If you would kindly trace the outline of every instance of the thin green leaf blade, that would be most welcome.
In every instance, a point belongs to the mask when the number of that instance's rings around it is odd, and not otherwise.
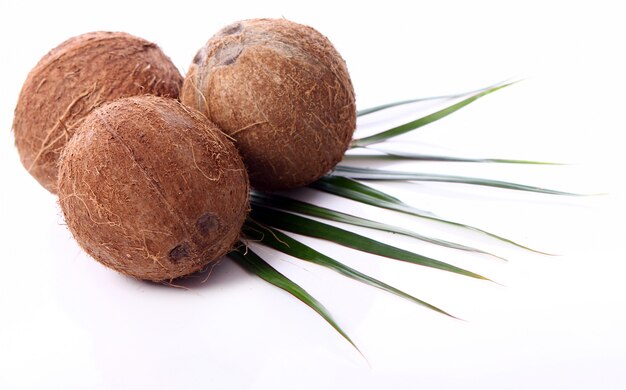
[[[344,161],[356,161],[360,160],[375,161],[418,161],[441,162],[479,163],[511,164],[528,165],[565,165],[561,163],[541,161],[510,159],[480,158],[458,157],[452,156],[434,155],[403,151],[393,151],[385,149],[366,147],[366,149],[376,151],[384,154],[348,154],[344,156]]]
[[[438,100],[447,99],[453,99],[484,91],[488,89],[502,84],[504,81],[488,87],[466,92],[453,94],[411,99],[389,103],[380,105],[357,111],[357,116],[364,116],[376,112],[403,105],[426,101]]]
[[[357,111],[357,117],[364,116],[376,112],[395,107],[399,106],[404,105],[426,101],[448,98],[453,98],[463,96],[463,94],[454,95],[431,97],[411,99],[393,102],[371,107]]]
[[[295,233],[326,240],[357,250],[389,258],[445,271],[478,279],[490,280],[482,276],[450,264],[389,245],[349,231],[311,219],[278,210],[261,207],[255,207],[250,214],[250,219],[271,227],[285,230]]]
[[[468,177],[449,175],[394,171],[369,168],[364,168],[341,165],[336,167],[332,175],[337,176],[348,177],[352,179],[365,180],[394,181],[400,180],[409,181],[419,181],[440,182],[476,185],[523,191],[554,195],[569,196],[577,196],[577,194],[515,183],[496,180]]]
[[[374,188],[361,183],[348,177],[343,177],[332,175],[328,175],[310,184],[309,187],[359,202],[397,211],[417,216],[426,217],[436,217],[432,213],[412,207],[398,199]]]
[[[465,93],[429,97],[410,99],[388,103],[375,106],[360,110],[357,111],[357,116],[359,117],[374,113],[380,111],[399,106],[428,101],[444,99],[452,99],[461,97],[469,94],[473,92]]]
[[[301,287],[279,272],[247,247],[246,249],[237,249],[229,253],[229,257],[243,268],[273,285],[286,291],[304,303],[316,312],[338,332],[343,337],[358,351],[362,354],[356,345],[337,323],[325,307],[305,290]]]
[[[399,234],[417,239],[422,241],[449,248],[492,256],[501,259],[502,257],[471,247],[423,235],[411,230],[392,225],[379,222],[319,206],[314,204],[275,194],[259,193],[253,192],[251,196],[251,201],[253,208],[258,207],[275,208],[275,209],[291,211],[297,213],[324,219],[349,224],[355,226],[359,226],[387,232]]]
[[[514,83],[507,83],[507,84],[496,86],[475,94],[457,103],[431,114],[418,119],[393,128],[367,137],[353,140],[351,147],[364,147],[373,144],[379,143],[391,138],[401,135],[436,121],[447,116],[472,103],[480,98],[513,84]]]
[[[438,222],[464,229],[471,230],[517,247],[536,253],[550,255],[549,253],[544,252],[525,246],[514,241],[498,235],[476,227],[444,219],[410,206],[394,197],[387,195],[386,201],[381,194],[386,195],[386,194],[373,188],[346,177],[332,176],[326,176],[308,186],[318,190],[342,197],[373,206],[395,211]]]
[[[267,246],[294,257],[328,268],[345,276],[360,282],[383,290],[450,317],[457,318],[452,315],[439,308],[402,291],[374,278],[360,272],[327,256],[304,244],[277,230],[249,220],[244,226],[243,232],[251,239],[258,241]]]

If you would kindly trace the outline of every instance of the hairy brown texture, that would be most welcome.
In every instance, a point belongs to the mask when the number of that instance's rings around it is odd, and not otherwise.
[[[177,98],[183,78],[171,61],[155,44],[129,34],[118,32],[93,32],[71,38],[46,54],[30,72],[22,88],[16,108],[13,126],[15,141],[23,165],[49,192],[56,193],[58,158],[64,146],[87,114],[100,104],[122,97],[145,94],[152,94]]]
[[[156,281],[167,280],[189,274],[218,259],[232,248],[237,239],[248,210],[248,180],[244,165],[234,146],[218,128],[199,113],[184,106],[176,100],[147,95],[120,99],[93,110],[79,127],[61,155],[59,167],[59,202],[69,229],[86,252],[105,265],[133,277]]]
[[[261,190],[278,190],[302,186],[314,181],[329,171],[340,161],[349,145],[356,123],[356,110],[354,92],[345,63],[328,39],[312,28],[282,19],[255,19],[237,22],[223,29],[211,38],[195,57],[186,76],[181,93],[181,101],[201,111],[234,139],[248,169],[252,186]]]

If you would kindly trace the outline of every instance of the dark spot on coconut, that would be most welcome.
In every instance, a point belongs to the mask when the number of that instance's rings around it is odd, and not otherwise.
[[[244,47],[241,43],[237,42],[230,42],[221,46],[216,53],[215,58],[216,56],[217,65],[230,65],[234,63],[242,52]]]
[[[219,220],[214,214],[210,213],[204,213],[196,222],[196,227],[200,234],[206,235],[213,231],[219,227]]]
[[[174,263],[178,262],[189,255],[189,250],[188,245],[183,243],[183,244],[178,245],[171,250],[170,251],[168,255],[169,259]]]
[[[274,191],[300,187],[312,182],[326,174],[341,160],[350,143],[356,124],[356,110],[354,92],[345,62],[327,38],[312,28],[282,19],[251,19],[240,22],[243,26],[243,32],[235,35],[223,35],[237,25],[231,24],[215,35],[205,45],[207,52],[202,66],[191,68],[184,83],[181,101],[201,111],[212,121],[219,124],[221,130],[232,137],[247,167],[252,186],[260,190]],[[254,80],[246,84],[241,80]],[[214,67],[219,68],[219,72],[214,72]]]
[[[125,98],[101,105],[89,114],[65,147],[59,162],[59,202],[68,227],[78,242],[95,260],[122,273],[138,278],[159,281],[169,280],[195,272],[216,261],[229,251],[238,237],[248,209],[248,181],[242,160],[231,141],[212,123],[199,113],[184,106],[175,99],[145,95]],[[220,172],[220,183],[207,183],[207,172]],[[180,147],[191,147],[193,157],[181,152]]]
[[[193,59],[193,63],[197,65],[199,65],[202,61],[205,56],[205,50],[199,50],[196,54]]]
[[[231,35],[241,32],[243,29],[243,25],[239,22],[237,22],[226,27],[221,30],[218,35],[224,36]]]

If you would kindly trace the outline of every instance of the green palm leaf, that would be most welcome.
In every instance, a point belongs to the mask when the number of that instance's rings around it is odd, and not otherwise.
[[[261,243],[291,256],[326,267],[343,275],[358,281],[391,293],[445,315],[455,318],[457,318],[439,308],[412,296],[381,281],[362,273],[327,256],[277,230],[248,219],[243,230],[245,234],[249,239],[261,242]]]
[[[468,225],[443,219],[435,216],[434,214],[417,209],[399,200],[373,188],[346,177],[332,176],[327,176],[309,185],[310,187],[339,196],[366,204],[399,212],[435,221],[480,233],[498,240],[532,252],[543,254],[549,254],[528,247],[493,233]]]
[[[326,208],[291,198],[275,194],[269,194],[254,192],[251,195],[251,201],[253,208],[263,206],[282,210],[286,210],[302,214],[343,223],[399,234],[437,245],[454,249],[483,254],[489,255],[501,259],[503,258],[478,249],[436,238],[425,236],[413,231],[396,226],[374,221],[342,212]]]
[[[577,194],[532,186],[495,180],[439,174],[420,173],[383,170],[368,168],[353,167],[341,165],[336,167],[331,175],[347,177],[354,179],[365,180],[400,181],[420,181],[441,182],[477,185],[532,192],[555,195],[577,196]]]
[[[346,333],[339,326],[325,307],[305,290],[275,269],[256,254],[248,248],[241,248],[230,252],[228,256],[243,268],[277,287],[281,288],[297,298],[315,311],[323,318],[356,349],[361,353],[359,349]]]
[[[436,100],[443,99],[452,99],[461,97],[469,94],[473,92],[469,92],[467,93],[455,94],[430,97],[411,99],[394,102],[380,105],[357,111],[357,116],[364,116],[376,112],[399,106],[404,105],[426,101]]]
[[[430,258],[386,244],[349,231],[308,218],[274,209],[258,206],[251,211],[250,218],[255,221],[263,224],[295,233],[322,239],[364,252],[442,270],[479,279],[490,280],[485,277],[441,261]]]
[[[243,228],[244,237],[291,256],[320,265],[360,282],[383,290],[451,317],[447,312],[374,278],[364,274],[300,242],[283,231],[321,239],[361,251],[421,265],[479,279],[490,280],[482,276],[455,266],[383,243],[320,221],[311,217],[400,234],[446,247],[485,254],[489,253],[463,245],[422,235],[408,229],[375,221],[308,203],[286,196],[253,191],[251,195],[252,210]],[[330,174],[309,185],[310,188],[365,204],[422,218],[476,232],[529,251],[544,253],[527,247],[500,236],[475,227],[441,218],[425,210],[421,210],[403,202],[399,199],[356,180],[377,180],[403,182],[412,181],[426,181],[470,184],[556,195],[578,195],[544,188],[495,180],[459,176],[363,168],[340,165]],[[364,159],[371,161],[429,161],[475,163],[538,164],[554,164],[544,162],[507,159],[473,158],[431,155],[409,151],[393,151],[383,142],[439,120],[483,97],[514,83],[506,83],[493,86],[469,93],[409,100],[386,104],[359,111],[360,116],[406,104],[435,99],[457,98],[461,100],[431,114],[370,136],[354,139],[350,147],[368,150],[370,154],[346,153],[345,161]],[[355,344],[337,324],[323,306],[303,289],[273,268],[251,250],[237,249],[229,255],[241,266],[270,283],[291,293],[318,313],[349,342],[356,348]]]
[[[513,164],[544,165],[564,165],[560,163],[536,161],[508,159],[478,158],[471,158],[447,156],[433,155],[401,151],[391,151],[378,148],[365,147],[365,149],[377,151],[385,154],[381,155],[345,154],[344,161],[364,160],[371,161],[400,161],[404,160],[417,161],[446,162],[477,163],[490,163]]]
[[[436,121],[468,105],[482,97],[512,84],[514,83],[508,83],[506,84],[489,88],[478,93],[457,103],[431,114],[413,121],[370,136],[353,140],[351,146],[352,148],[359,147],[364,147],[373,144],[382,142],[386,140],[406,133]]]
[[[316,189],[363,203],[379,207],[397,211],[416,216],[423,217],[436,217],[430,212],[415,208],[390,195],[346,177],[328,175],[310,184],[309,187]]]
[[[357,116],[364,116],[376,112],[390,108],[399,106],[409,104],[426,101],[446,99],[452,99],[484,91],[488,89],[502,84],[502,82],[493,85],[489,87],[467,92],[454,94],[420,98],[406,100],[389,103],[376,106],[365,109],[360,110],[357,112]]]

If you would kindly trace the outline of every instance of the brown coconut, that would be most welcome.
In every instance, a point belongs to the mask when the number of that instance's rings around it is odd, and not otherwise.
[[[195,56],[185,79],[181,93],[181,102],[199,110],[234,139],[247,167],[253,187],[262,190],[276,190],[293,188],[313,182],[331,170],[342,158],[349,145],[356,123],[356,109],[354,92],[345,62],[328,39],[313,28],[282,19],[255,19],[237,22],[226,27],[213,36]]]
[[[234,146],[220,130],[199,113],[184,106],[176,100],[147,95],[121,99],[104,105],[92,111],[84,120],[62,153],[59,166],[59,201],[67,226],[83,249],[99,262],[120,272],[140,279],[163,281],[189,274],[214,262],[234,247],[248,210],[248,180],[244,165]]]
[[[177,98],[183,78],[171,61],[156,44],[128,34],[119,32],[93,32],[71,38],[46,54],[29,74],[23,86],[17,103],[13,125],[16,145],[23,165],[46,189],[55,194],[57,182],[58,158],[64,146],[88,113],[100,104],[122,97],[144,94],[152,94]]]

